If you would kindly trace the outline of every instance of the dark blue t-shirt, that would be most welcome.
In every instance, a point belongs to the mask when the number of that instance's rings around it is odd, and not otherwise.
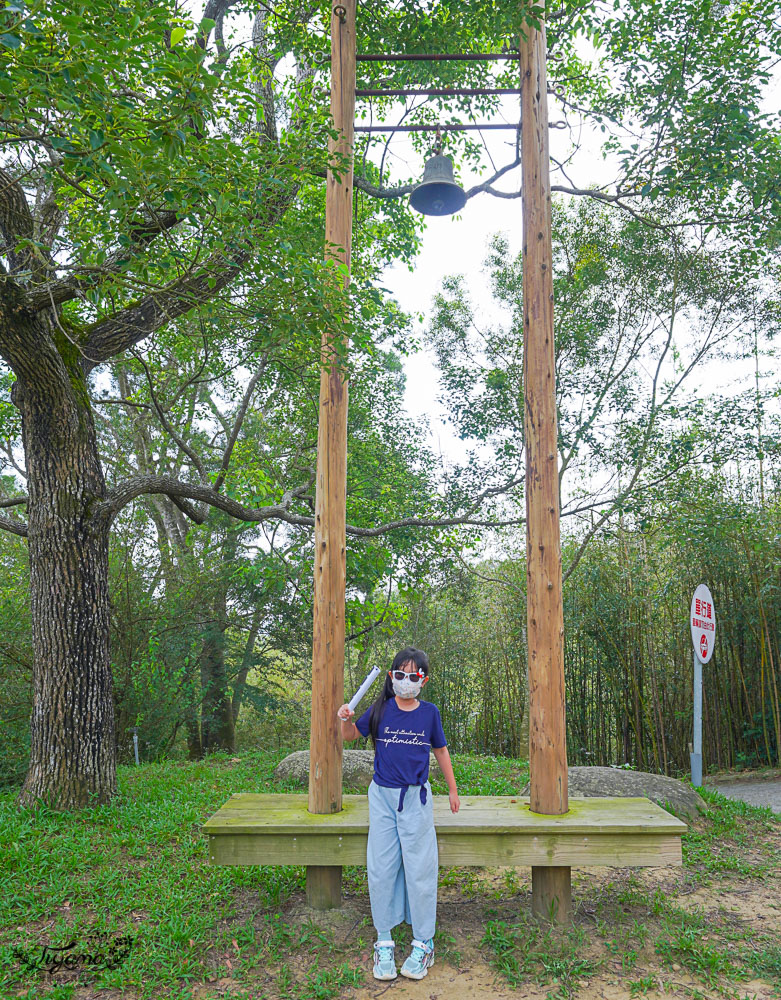
[[[441,748],[447,745],[438,708],[432,703],[421,701],[416,709],[409,711],[400,710],[394,698],[390,698],[384,704],[378,732],[375,757],[374,778],[375,784],[391,788],[400,788],[410,785],[423,785],[428,778],[431,748]],[[368,736],[371,707],[354,723],[362,736]]]

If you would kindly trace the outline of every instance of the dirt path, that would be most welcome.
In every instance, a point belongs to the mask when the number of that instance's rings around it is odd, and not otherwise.
[[[781,815],[781,776],[768,779],[714,781],[713,786],[722,794],[730,799],[743,801],[756,806],[768,806],[775,812]]]

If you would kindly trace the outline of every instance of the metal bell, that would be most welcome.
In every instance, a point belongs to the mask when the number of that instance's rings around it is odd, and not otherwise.
[[[466,203],[466,194],[454,179],[453,162],[450,157],[440,154],[435,154],[426,161],[422,180],[410,196],[410,205],[421,214],[437,216],[451,215],[461,210]]]

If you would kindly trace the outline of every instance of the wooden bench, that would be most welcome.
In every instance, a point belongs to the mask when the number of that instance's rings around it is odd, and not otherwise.
[[[688,826],[646,798],[569,798],[569,813],[559,816],[543,816],[530,812],[528,798],[517,796],[463,796],[459,813],[452,815],[446,796],[433,796],[440,866],[570,866],[652,867],[682,864],[681,837]],[[209,861],[218,865],[289,865],[334,866],[365,865],[368,827],[368,801],[366,795],[344,795],[342,812],[330,815],[309,814],[307,794],[266,794],[236,793],[201,827],[209,839]]]

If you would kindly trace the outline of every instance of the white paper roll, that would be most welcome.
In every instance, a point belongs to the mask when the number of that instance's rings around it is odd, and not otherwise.
[[[380,673],[380,668],[375,666],[369,673],[353,697],[348,703],[350,710],[354,712],[357,706],[372,684]]]

